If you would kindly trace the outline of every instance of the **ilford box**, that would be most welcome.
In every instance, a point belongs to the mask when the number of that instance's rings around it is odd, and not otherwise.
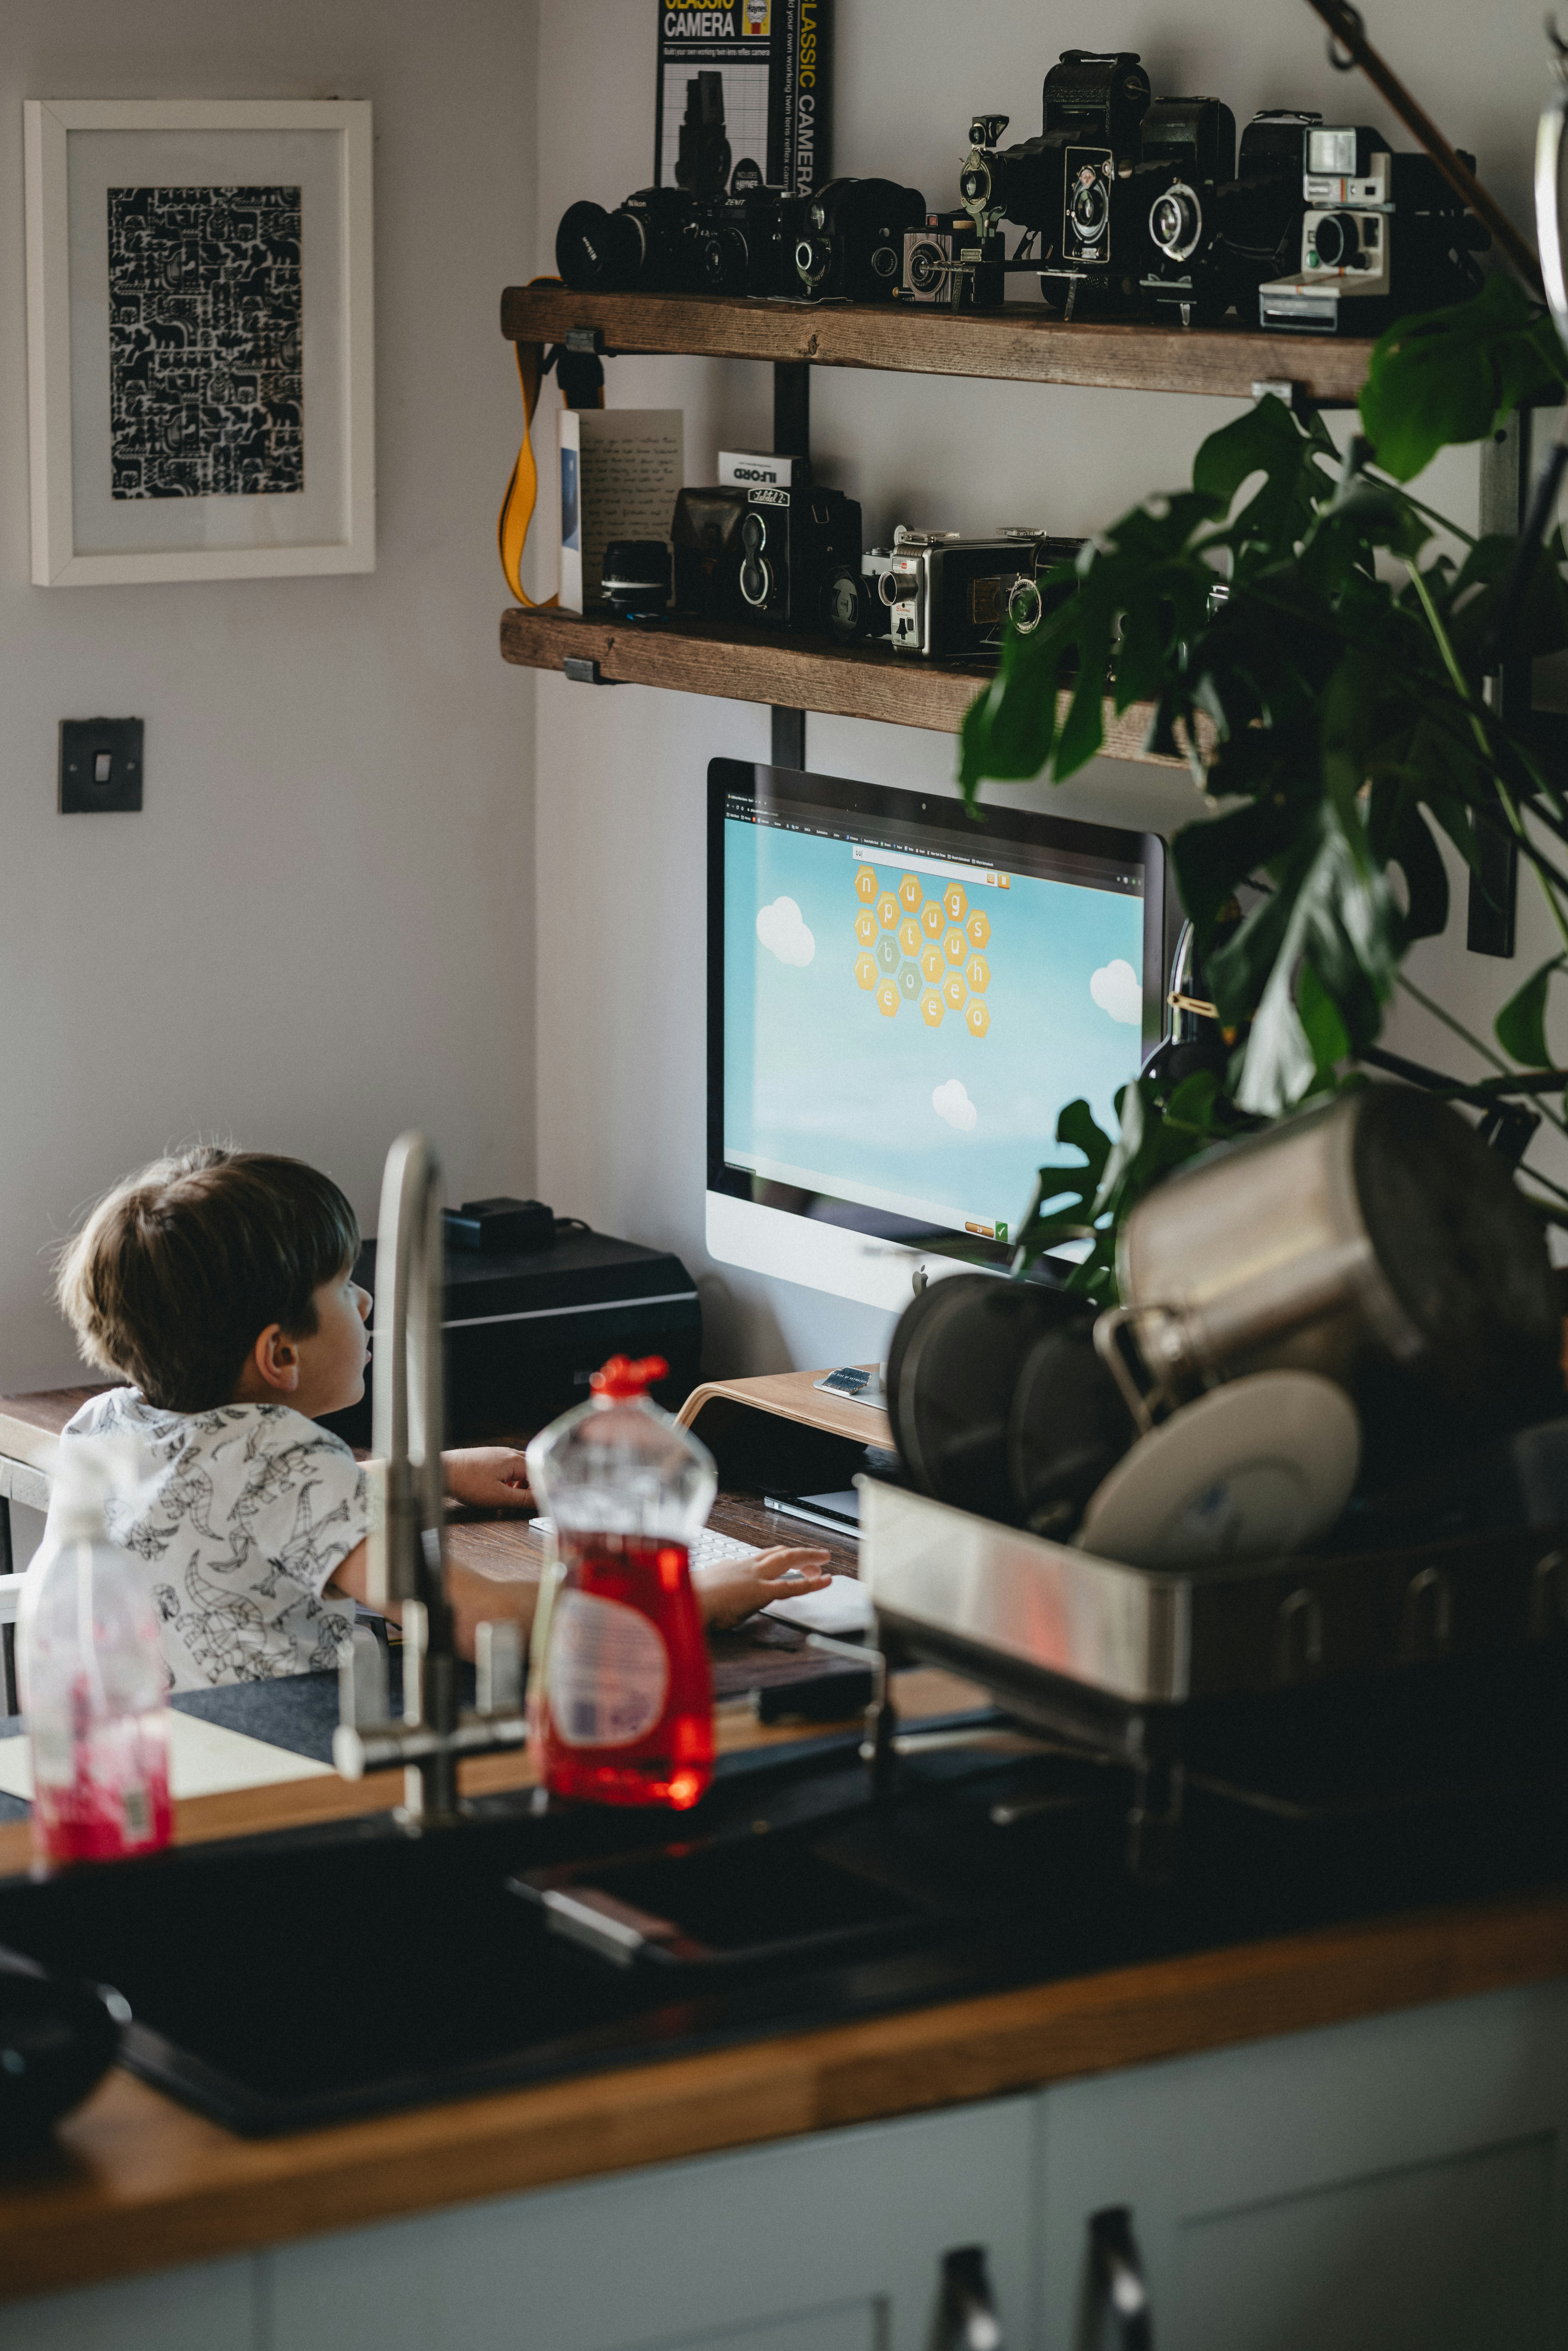
[[[722,77],[726,131],[733,162],[753,162],[768,185],[799,196],[814,193],[830,178],[828,81],[831,0],[659,0],[654,184],[674,186],[680,126],[687,106],[687,82],[701,70],[718,70]]]

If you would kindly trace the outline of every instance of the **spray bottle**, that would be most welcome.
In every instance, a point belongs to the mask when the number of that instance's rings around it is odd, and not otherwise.
[[[135,1454],[122,1441],[85,1437],[64,1440],[57,1453],[49,1530],[24,1583],[17,1629],[22,1701],[32,1745],[34,1842],[41,1861],[50,1865],[143,1855],[168,1844],[171,1831],[168,1759],[168,1675],[162,1660],[156,1614],[138,1563],[110,1539],[105,1512],[116,1489],[135,1482]]]

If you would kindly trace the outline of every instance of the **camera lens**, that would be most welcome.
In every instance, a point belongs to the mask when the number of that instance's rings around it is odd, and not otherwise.
[[[849,571],[840,571],[829,582],[826,609],[826,624],[830,634],[847,641],[859,633],[864,589],[862,581]]]
[[[903,601],[913,601],[916,594],[916,582],[909,575],[883,570],[877,574],[877,591],[882,601],[890,608]]]
[[[1099,179],[1085,170],[1074,192],[1070,205],[1070,219],[1080,241],[1090,245],[1098,244],[1108,223],[1109,200],[1106,189]]]
[[[1359,254],[1360,245],[1358,225],[1355,215],[1345,214],[1326,214],[1320,218],[1315,234],[1315,248],[1320,264],[1327,267],[1344,266]]]
[[[797,272],[805,282],[814,287],[819,284],[827,273],[828,255],[826,246],[814,238],[803,238],[797,245],[794,256]]]
[[[1009,595],[1007,609],[1008,616],[1018,634],[1028,634],[1038,625],[1044,611],[1039,585],[1032,579],[1021,577],[1014,581]]]
[[[930,293],[937,286],[943,273],[943,257],[940,248],[933,243],[926,241],[913,246],[910,251],[907,269],[908,281],[912,290],[921,294]]]
[[[632,286],[641,264],[642,242],[637,223],[622,210],[612,214],[594,203],[583,201],[570,206],[559,223],[556,243],[556,266],[565,283],[575,290],[627,290]]]
[[[742,546],[748,556],[754,558],[759,554],[766,541],[766,527],[764,518],[759,511],[753,509],[746,514],[742,523],[740,535]]]
[[[742,563],[739,578],[741,592],[747,603],[754,608],[761,608],[769,601],[773,584],[770,568],[759,555],[752,554]]]
[[[968,164],[961,174],[960,186],[961,195],[966,204],[989,203],[992,184],[992,174],[988,162],[977,158]]]
[[[1203,226],[1201,206],[1194,191],[1179,182],[1154,202],[1149,217],[1150,235],[1158,249],[1170,260],[1179,262],[1189,258],[1200,242]]]
[[[745,239],[739,230],[730,229],[718,232],[706,239],[701,249],[701,275],[711,291],[725,293],[744,290],[748,256]]]
[[[886,280],[896,277],[899,266],[899,254],[894,246],[886,244],[877,247],[871,256],[871,268],[877,276]]]

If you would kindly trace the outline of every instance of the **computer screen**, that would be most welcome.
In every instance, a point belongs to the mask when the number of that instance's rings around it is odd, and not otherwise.
[[[1163,844],[1154,836],[989,806],[976,823],[955,800],[745,763],[716,759],[710,767],[709,1196],[922,1250],[954,1249],[969,1260],[1005,1262],[1064,1105],[1081,1096],[1114,1132],[1114,1098],[1158,1041],[1163,1026]],[[850,1275],[850,1294],[885,1296],[887,1283]],[[842,1271],[793,1276],[844,1290]],[[733,1247],[734,1217],[718,1219]]]

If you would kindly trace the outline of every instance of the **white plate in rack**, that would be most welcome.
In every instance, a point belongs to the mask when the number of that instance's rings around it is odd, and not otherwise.
[[[1173,1571],[1305,1549],[1325,1534],[1345,1507],[1359,1467],[1362,1432],[1354,1405],[1342,1388],[1315,1373],[1273,1370],[1249,1375],[1223,1385],[1182,1408],[1137,1441],[1092,1496],[1075,1545],[1097,1556],[1149,1571]]]

